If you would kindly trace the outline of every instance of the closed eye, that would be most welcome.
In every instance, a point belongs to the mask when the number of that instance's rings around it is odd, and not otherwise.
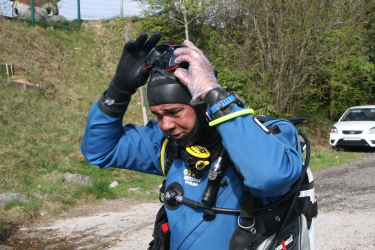
[[[181,111],[182,110],[177,110],[179,111],[172,111],[169,113],[173,116],[178,116]]]
[[[160,111],[162,112],[152,111],[151,109],[151,113],[155,115],[157,119],[157,120],[161,120],[163,117],[164,116],[168,116],[176,118],[178,118],[183,110],[185,109],[183,108],[172,108],[170,109],[165,109]]]

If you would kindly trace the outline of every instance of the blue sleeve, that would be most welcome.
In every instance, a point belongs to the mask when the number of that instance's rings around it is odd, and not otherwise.
[[[166,136],[159,128],[156,121],[151,121],[145,126],[137,126],[130,124],[122,127],[122,117],[118,118],[114,118],[106,115],[100,111],[96,102],[91,109],[88,116],[87,123],[81,147],[81,151],[91,165],[97,165],[102,168],[106,168],[111,167],[128,169],[158,175],[162,175],[160,163],[160,156],[161,144]]]
[[[265,132],[260,125],[256,123],[252,115],[243,115],[219,124],[217,128],[223,139],[223,144],[229,155],[232,162],[236,165],[244,179],[244,184],[249,187],[253,195],[261,198],[272,197],[277,197],[285,194],[289,191],[291,186],[300,176],[302,172],[302,157],[297,148],[297,140],[298,136],[296,128],[292,125],[283,128],[283,136],[291,136],[290,139],[283,140],[278,139],[275,135]],[[235,105],[233,112],[241,109]]]

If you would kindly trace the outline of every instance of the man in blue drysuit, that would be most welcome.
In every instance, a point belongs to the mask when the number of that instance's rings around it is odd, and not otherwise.
[[[160,158],[163,143],[168,136],[171,143],[183,150],[188,146],[200,145],[212,154],[208,165],[196,170],[188,166],[185,160],[178,156],[174,158],[166,177],[165,189],[177,188],[180,195],[194,201],[201,201],[208,182],[208,173],[215,165],[222,149],[229,155],[230,162],[223,175],[227,182],[218,186],[213,207],[241,210],[243,186],[248,188],[253,196],[260,198],[264,205],[270,204],[286,194],[302,173],[302,161],[296,140],[281,140],[277,138],[251,114],[251,110],[241,107],[241,100],[235,93],[229,94],[219,85],[213,68],[203,53],[190,42],[185,40],[184,45],[175,47],[165,44],[155,48],[161,37],[159,33],[154,33],[149,37],[143,32],[137,39],[126,43],[114,77],[108,88],[90,110],[81,149],[89,163],[104,168],[110,167],[127,169],[157,175],[163,175]],[[175,201],[165,205],[171,241],[162,249],[191,249],[195,250],[220,249],[229,249],[232,235],[241,222],[236,213],[217,212],[210,219],[204,218],[205,210]],[[145,84],[148,78],[148,99],[151,112],[156,115],[156,120],[150,120],[146,126],[122,125],[122,120],[132,96],[140,86]],[[291,126],[283,128],[282,132],[289,136],[296,136],[296,130]],[[205,115],[208,106],[210,126]],[[240,249],[261,249],[248,247]],[[169,51],[169,55],[162,54]]]

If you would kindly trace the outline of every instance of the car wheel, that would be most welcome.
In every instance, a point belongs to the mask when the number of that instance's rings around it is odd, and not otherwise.
[[[50,17],[56,15],[58,15],[58,10],[51,7],[47,7],[46,10],[47,16]]]
[[[14,17],[18,17],[19,15],[18,9],[17,8],[13,8],[12,11],[12,16]]]

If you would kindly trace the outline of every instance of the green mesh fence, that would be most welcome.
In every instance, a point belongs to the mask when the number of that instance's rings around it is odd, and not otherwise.
[[[77,15],[78,3],[80,3],[80,14],[82,20],[91,20],[110,19],[114,17],[123,16],[136,16],[140,15],[141,7],[138,3],[127,0],[82,0],[78,1],[72,0],[62,0],[58,2],[61,15],[66,16],[67,19],[76,19],[79,17]]]
[[[44,22],[48,23],[55,22],[61,22],[64,20],[78,20],[79,23],[82,20],[94,20],[111,19],[115,17],[119,17],[140,16],[142,8],[138,3],[131,0],[50,0],[16,0],[12,1],[8,0],[0,0],[0,15],[12,18],[16,18],[38,23],[39,22]],[[31,6],[35,6],[32,10]]]

